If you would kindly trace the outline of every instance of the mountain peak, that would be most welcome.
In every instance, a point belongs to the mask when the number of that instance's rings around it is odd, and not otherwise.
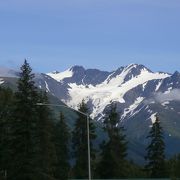
[[[125,66],[125,69],[130,71],[131,70],[136,69],[138,71],[144,70],[149,72],[153,72],[152,71],[148,69],[148,68],[141,64],[132,63],[132,64]]]
[[[53,73],[51,74],[59,74],[60,72],[56,70],[51,72]]]
[[[74,72],[85,71],[85,68],[83,66],[75,65],[76,66],[72,66],[70,69],[70,71]]]
[[[180,72],[179,71],[175,71],[173,75],[174,76],[179,76],[180,74]]]
[[[126,82],[133,78],[139,76],[142,72],[146,71],[144,72],[148,72],[151,73],[151,71],[143,65],[139,64],[130,64],[130,65],[123,67],[117,69],[114,75],[120,75],[124,78],[124,82]]]
[[[172,76],[173,79],[177,79],[178,78],[179,80],[180,76],[180,72],[177,71],[176,70]]]

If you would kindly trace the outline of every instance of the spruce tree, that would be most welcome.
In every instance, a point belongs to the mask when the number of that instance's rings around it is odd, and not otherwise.
[[[75,163],[73,170],[74,178],[82,179],[87,178],[88,178],[88,151],[87,132],[87,117],[84,115],[80,113],[78,113],[79,118],[77,119],[75,123],[75,127],[73,133],[72,142],[73,140],[73,149],[74,153]],[[95,150],[93,146],[93,140],[95,140],[96,136],[95,131],[95,127],[91,119],[89,119],[89,129],[90,143],[91,161],[95,159]],[[87,106],[83,100],[81,104],[80,103],[79,108],[78,110],[86,114],[88,114],[88,110]]]
[[[65,119],[63,114],[61,111],[60,116],[60,120],[56,123],[55,128],[55,144],[57,157],[57,161],[55,167],[55,177],[56,179],[60,179],[67,180],[70,168],[69,160],[70,152],[69,153],[70,149],[69,147],[70,145],[70,135],[68,127],[65,121]]]
[[[147,150],[147,154],[145,158],[147,162],[147,164],[145,167],[145,168],[148,172],[151,178],[163,178],[166,176],[165,159],[165,145],[163,135],[163,129],[161,126],[159,118],[156,115],[156,119],[147,137],[151,139],[150,143],[146,149]]]
[[[176,154],[178,155],[173,156],[168,162],[167,164],[169,177],[173,178],[171,179],[175,179],[178,178],[176,179],[180,178],[180,154]]]
[[[39,173],[38,178],[40,180],[53,180],[55,176],[55,165],[57,161],[56,151],[55,147],[54,138],[54,124],[51,110],[50,109],[48,106],[37,106],[37,114],[38,118],[37,125],[37,131],[38,129],[37,137],[38,141],[36,145],[37,149],[37,157],[38,175]],[[39,102],[44,102],[42,103],[49,104],[47,95],[45,92],[41,92],[40,94],[39,92]]]
[[[104,122],[104,129],[108,136],[108,141],[103,143],[101,146],[101,151],[102,149],[100,161],[98,164],[97,169],[97,173],[100,179],[101,178],[109,179],[116,178],[122,178],[126,177],[126,172],[125,168],[126,162],[125,158],[127,154],[126,152],[127,150],[126,144],[127,144],[124,133],[124,128],[119,126],[119,116],[116,110],[116,105],[112,103],[110,106],[110,110],[106,112],[106,114]]]
[[[7,172],[9,172],[9,168],[11,160],[10,153],[9,142],[10,144],[10,122],[12,115],[13,104],[14,98],[13,92],[9,89],[0,87],[0,179],[6,176]]]
[[[34,75],[31,68],[25,59],[25,61],[21,68],[20,77],[18,81],[18,90],[15,95],[16,98],[15,103],[15,107],[13,115],[13,119],[11,123],[12,138],[11,143],[11,148],[12,152],[11,157],[11,169],[8,175],[10,180],[33,180],[37,179],[37,171],[38,171],[36,163],[37,157],[36,158],[37,132],[37,119],[38,117],[36,111],[36,106],[38,94],[35,86],[33,81]]]

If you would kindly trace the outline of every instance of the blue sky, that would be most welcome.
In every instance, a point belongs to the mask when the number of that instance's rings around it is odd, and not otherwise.
[[[63,71],[73,65],[82,65],[86,68],[97,68],[110,71],[127,64],[132,63],[137,63],[145,65],[154,71],[162,71],[173,72],[180,69],[180,0],[0,0],[0,66],[5,66],[7,67],[18,68],[26,57],[35,71],[46,72],[57,70]]]

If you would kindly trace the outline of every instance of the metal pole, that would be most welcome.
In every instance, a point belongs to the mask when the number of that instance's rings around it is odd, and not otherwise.
[[[5,180],[7,179],[7,170],[5,170],[4,174],[5,172]]]
[[[87,115],[87,135],[88,149],[88,168],[89,180],[91,180],[91,164],[90,151],[90,137],[89,128],[90,124],[89,119],[89,115]]]

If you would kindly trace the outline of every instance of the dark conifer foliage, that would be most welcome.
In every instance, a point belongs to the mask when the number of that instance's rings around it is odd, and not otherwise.
[[[75,164],[73,170],[74,178],[80,178],[80,179],[84,178],[88,178],[88,151],[87,132],[87,116],[80,113],[78,113],[79,118],[77,119],[75,123],[75,127],[73,133],[72,142],[73,140],[73,148],[74,152]],[[95,127],[91,119],[89,119],[90,141],[91,160],[91,161],[95,159],[95,150],[93,146],[93,140],[95,140],[96,136],[95,131]],[[88,110],[87,106],[83,100],[81,104],[80,103],[79,108],[78,110],[86,114],[88,114]]]
[[[171,177],[173,179],[177,179],[175,178],[179,179],[180,177],[180,154],[178,154],[176,155],[170,159],[167,163],[169,177]]]
[[[55,167],[55,177],[56,179],[60,179],[67,180],[70,168],[69,160],[70,156],[69,150],[70,144],[70,134],[69,129],[66,123],[65,118],[62,112],[60,114],[60,118],[58,122],[56,123],[55,128],[55,144],[57,157],[57,161]]]
[[[150,138],[150,143],[147,148],[147,156],[144,158],[147,160],[147,164],[145,167],[145,168],[148,172],[151,178],[163,178],[167,176],[167,172],[165,162],[165,145],[163,135],[163,129],[161,126],[159,119],[157,115],[156,118],[155,122],[152,127],[147,138]]]
[[[39,101],[47,102],[47,98],[45,94],[43,95],[38,92],[35,86],[33,81],[34,75],[31,68],[25,59],[25,61],[21,68],[20,78],[18,82],[18,90],[15,94],[15,98],[13,118],[11,122],[11,147],[10,145],[11,153],[11,168],[8,174],[8,178],[11,180],[45,180],[49,180],[53,179],[53,164],[55,160],[55,148],[52,142],[51,134],[53,130],[53,126],[51,116],[48,107],[44,107],[36,106]]]
[[[37,109],[38,121],[37,125],[38,133],[37,140],[38,138],[38,143],[36,144],[37,150],[37,160],[38,168],[39,180],[45,180],[43,179],[49,180],[54,179],[55,173],[55,165],[57,161],[56,151],[54,141],[54,124],[51,110],[50,109],[48,106],[38,106]],[[39,102],[42,102],[46,104],[50,103],[48,101],[47,95],[44,91],[44,93],[40,93],[39,98]]]
[[[104,122],[104,130],[107,132],[109,140],[101,145],[101,150],[102,150],[101,154],[101,158],[97,168],[97,173],[100,179],[101,178],[109,179],[116,178],[123,178],[127,176],[125,166],[126,166],[126,162],[125,158],[127,154],[126,152],[127,150],[127,146],[126,148],[127,143],[125,139],[124,130],[124,128],[118,126],[119,120],[119,116],[116,110],[116,105],[112,103],[110,107],[110,109],[106,114]]]
[[[10,140],[10,122],[11,122],[13,106],[14,96],[13,92],[9,89],[3,88],[0,87],[0,179],[5,176],[6,176],[7,172],[9,172],[9,168],[11,160],[10,157],[10,150],[9,146]]]
[[[36,179],[37,166],[36,164],[36,160],[37,128],[37,120],[38,118],[36,110],[36,105],[38,97],[37,89],[34,85],[34,80],[33,82],[34,74],[31,73],[32,70],[26,60],[25,61],[21,68],[20,78],[18,82],[18,90],[15,95],[16,99],[15,104],[15,108],[13,116],[12,125],[12,137],[13,137],[11,145],[12,152],[11,169],[9,176],[10,176],[10,179],[15,179],[22,180],[26,179],[29,180]]]

